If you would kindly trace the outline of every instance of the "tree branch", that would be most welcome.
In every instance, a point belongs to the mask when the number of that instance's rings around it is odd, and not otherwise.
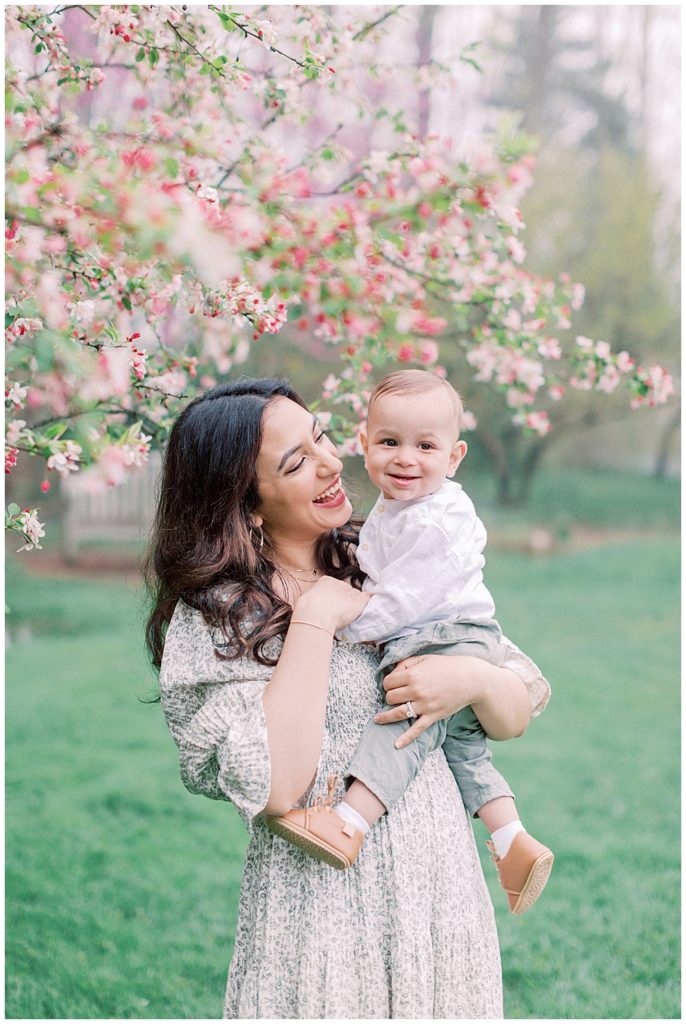
[[[398,13],[401,9],[402,5],[398,5],[385,13],[375,21],[365,26],[356,33],[353,37],[353,41],[361,41],[374,29],[391,17]]]

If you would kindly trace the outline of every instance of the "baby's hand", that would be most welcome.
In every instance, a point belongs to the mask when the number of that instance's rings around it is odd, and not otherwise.
[[[314,586],[299,598],[294,609],[294,618],[310,618],[314,616],[334,632],[350,623],[361,614],[370,598],[370,594],[355,589],[346,581],[342,581],[325,575],[316,582]]]

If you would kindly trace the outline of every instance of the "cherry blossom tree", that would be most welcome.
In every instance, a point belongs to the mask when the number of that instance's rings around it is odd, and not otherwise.
[[[323,382],[319,414],[344,454],[355,455],[370,379],[390,363],[420,364],[444,375],[441,360],[452,345],[462,347],[476,379],[504,392],[517,426],[543,436],[550,428],[548,410],[569,388],[609,393],[622,384],[633,407],[664,402],[673,390],[668,373],[658,366],[638,367],[628,353],[573,333],[572,317],[583,301],[584,289],[565,275],[547,280],[526,270],[519,199],[532,182],[533,159],[514,145],[495,142],[469,155],[457,152],[450,138],[414,135],[405,122],[403,97],[456,71],[434,63],[382,69],[376,56],[379,40],[406,8],[287,6],[240,9],[223,6],[19,6],[6,8],[7,73],[6,268],[6,473],[20,471],[23,458],[34,456],[45,462],[44,489],[78,471],[93,490],[120,484],[162,444],[178,411],[192,394],[233,373],[257,341],[278,345],[278,332],[294,332],[329,346],[338,363]],[[44,528],[35,509],[11,505],[5,523],[22,536],[25,548],[39,547]],[[396,103],[375,104],[373,81],[393,76]],[[374,124],[373,144],[362,152],[354,144],[358,124]],[[474,47],[468,47],[460,61],[474,63]]]

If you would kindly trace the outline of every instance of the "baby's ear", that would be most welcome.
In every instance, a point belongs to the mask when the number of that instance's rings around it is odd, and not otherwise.
[[[359,436],[359,440],[363,451],[365,467],[367,462],[368,442],[368,438],[366,432],[360,430]]]
[[[449,464],[447,476],[452,477],[467,454],[468,448],[467,443],[460,439],[458,439],[452,449]]]

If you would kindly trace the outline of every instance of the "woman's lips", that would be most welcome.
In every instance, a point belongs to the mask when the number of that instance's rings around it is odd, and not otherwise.
[[[346,498],[345,492],[340,485],[340,481],[335,481],[337,482],[324,492],[325,497],[321,496],[313,501],[318,507],[333,508],[338,508],[345,502]]]

